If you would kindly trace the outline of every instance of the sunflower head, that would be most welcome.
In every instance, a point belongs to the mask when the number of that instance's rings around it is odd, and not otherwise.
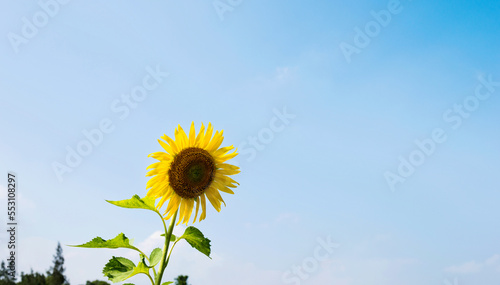
[[[232,146],[219,148],[223,140],[223,131],[216,131],[212,137],[213,129],[209,122],[206,131],[203,122],[197,136],[195,132],[194,123],[192,123],[188,136],[180,126],[175,130],[175,140],[165,135],[161,136],[162,140],[158,140],[165,151],[153,153],[148,155],[160,161],[150,165],[147,169],[151,169],[146,176],[152,176],[147,185],[148,192],[147,196],[155,198],[161,198],[156,207],[160,208],[169,199],[164,215],[167,220],[179,209],[179,221],[187,224],[196,203],[196,212],[192,223],[196,220],[201,203],[202,210],[199,221],[206,218],[206,203],[207,199],[218,212],[221,208],[221,203],[225,203],[221,196],[219,191],[235,194],[230,188],[235,188],[238,183],[228,176],[240,173],[239,167],[224,163],[228,160],[236,156],[236,151],[229,153],[234,147]]]

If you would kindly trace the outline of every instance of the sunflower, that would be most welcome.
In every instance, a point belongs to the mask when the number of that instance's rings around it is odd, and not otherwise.
[[[240,173],[239,167],[224,163],[237,155],[236,151],[228,153],[235,147],[231,146],[219,148],[223,140],[223,131],[216,131],[212,138],[213,128],[210,122],[206,131],[203,122],[197,136],[195,132],[194,122],[190,126],[189,137],[179,125],[175,132],[175,141],[164,134],[161,138],[165,141],[157,140],[166,152],[155,152],[148,156],[160,161],[150,165],[147,169],[151,169],[146,176],[153,176],[147,183],[148,197],[161,198],[156,207],[160,209],[168,199],[168,205],[164,214],[164,219],[168,220],[179,209],[179,222],[188,223],[195,204],[196,204],[196,211],[193,221],[195,223],[201,203],[202,210],[199,221],[205,220],[206,214],[206,198],[219,213],[221,209],[221,203],[225,203],[221,196],[219,191],[235,194],[230,188],[235,188],[238,183],[228,176]]]

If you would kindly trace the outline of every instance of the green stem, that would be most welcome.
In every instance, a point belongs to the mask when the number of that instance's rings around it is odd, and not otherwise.
[[[169,260],[173,250],[175,246],[179,240],[176,240],[173,245],[170,251],[170,252],[167,257],[166,261],[166,265],[168,265]]]
[[[164,232],[167,233],[167,228],[165,223],[165,219],[164,221],[162,214],[161,216],[161,213],[156,210],[155,212],[158,214],[163,224],[164,228]],[[157,274],[154,266],[153,269],[155,280],[157,279]]]
[[[165,227],[166,232],[165,237],[165,243],[163,249],[163,253],[162,258],[160,262],[158,274],[156,276],[156,280],[155,285],[160,285],[163,274],[167,264],[165,263],[168,251],[170,241],[175,223],[176,218],[177,216],[178,210],[177,210],[172,217],[167,231]]]
[[[149,278],[152,284],[153,285],[155,285],[153,280],[151,276],[149,275],[151,274],[147,274],[147,275]]]

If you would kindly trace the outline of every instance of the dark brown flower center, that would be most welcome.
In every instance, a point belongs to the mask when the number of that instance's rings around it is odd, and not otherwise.
[[[210,185],[213,180],[215,171],[215,163],[211,155],[205,150],[200,148],[192,147],[183,150],[175,156],[168,173],[169,177],[169,182],[174,191],[183,198],[194,198],[200,196]]]

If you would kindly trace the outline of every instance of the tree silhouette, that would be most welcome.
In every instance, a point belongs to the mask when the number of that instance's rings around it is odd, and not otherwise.
[[[16,284],[21,285],[47,285],[46,278],[44,275],[37,272],[35,273],[34,274],[33,269],[31,269],[31,273],[29,274],[23,274],[25,273],[21,272],[21,281]]]
[[[45,275],[42,273],[35,272],[31,268],[31,272],[27,274],[22,271],[20,275],[20,281],[16,283],[16,279],[9,275],[9,271],[4,260],[0,264],[0,285],[69,285],[69,282],[64,274],[65,269],[64,266],[64,259],[60,243],[58,243],[54,257],[53,264]],[[95,280],[93,281],[86,281],[86,285],[111,285],[107,281]],[[180,278],[176,284],[186,284],[187,276],[179,276]]]
[[[86,285],[110,285],[110,283],[104,281],[98,280],[94,280],[96,281],[88,281],[87,280]]]
[[[5,265],[5,263],[3,260],[0,265],[0,285],[15,285],[15,276],[13,279],[13,277],[9,275],[9,272]]]
[[[175,279],[175,285],[188,285],[187,280],[188,280],[188,276],[186,275],[180,275],[176,278]]]
[[[47,285],[69,285],[69,283],[66,278],[64,274],[65,269],[63,265],[64,265],[64,258],[62,254],[62,248],[59,242],[58,243],[56,250],[56,255],[54,255],[53,266],[47,272]]]

